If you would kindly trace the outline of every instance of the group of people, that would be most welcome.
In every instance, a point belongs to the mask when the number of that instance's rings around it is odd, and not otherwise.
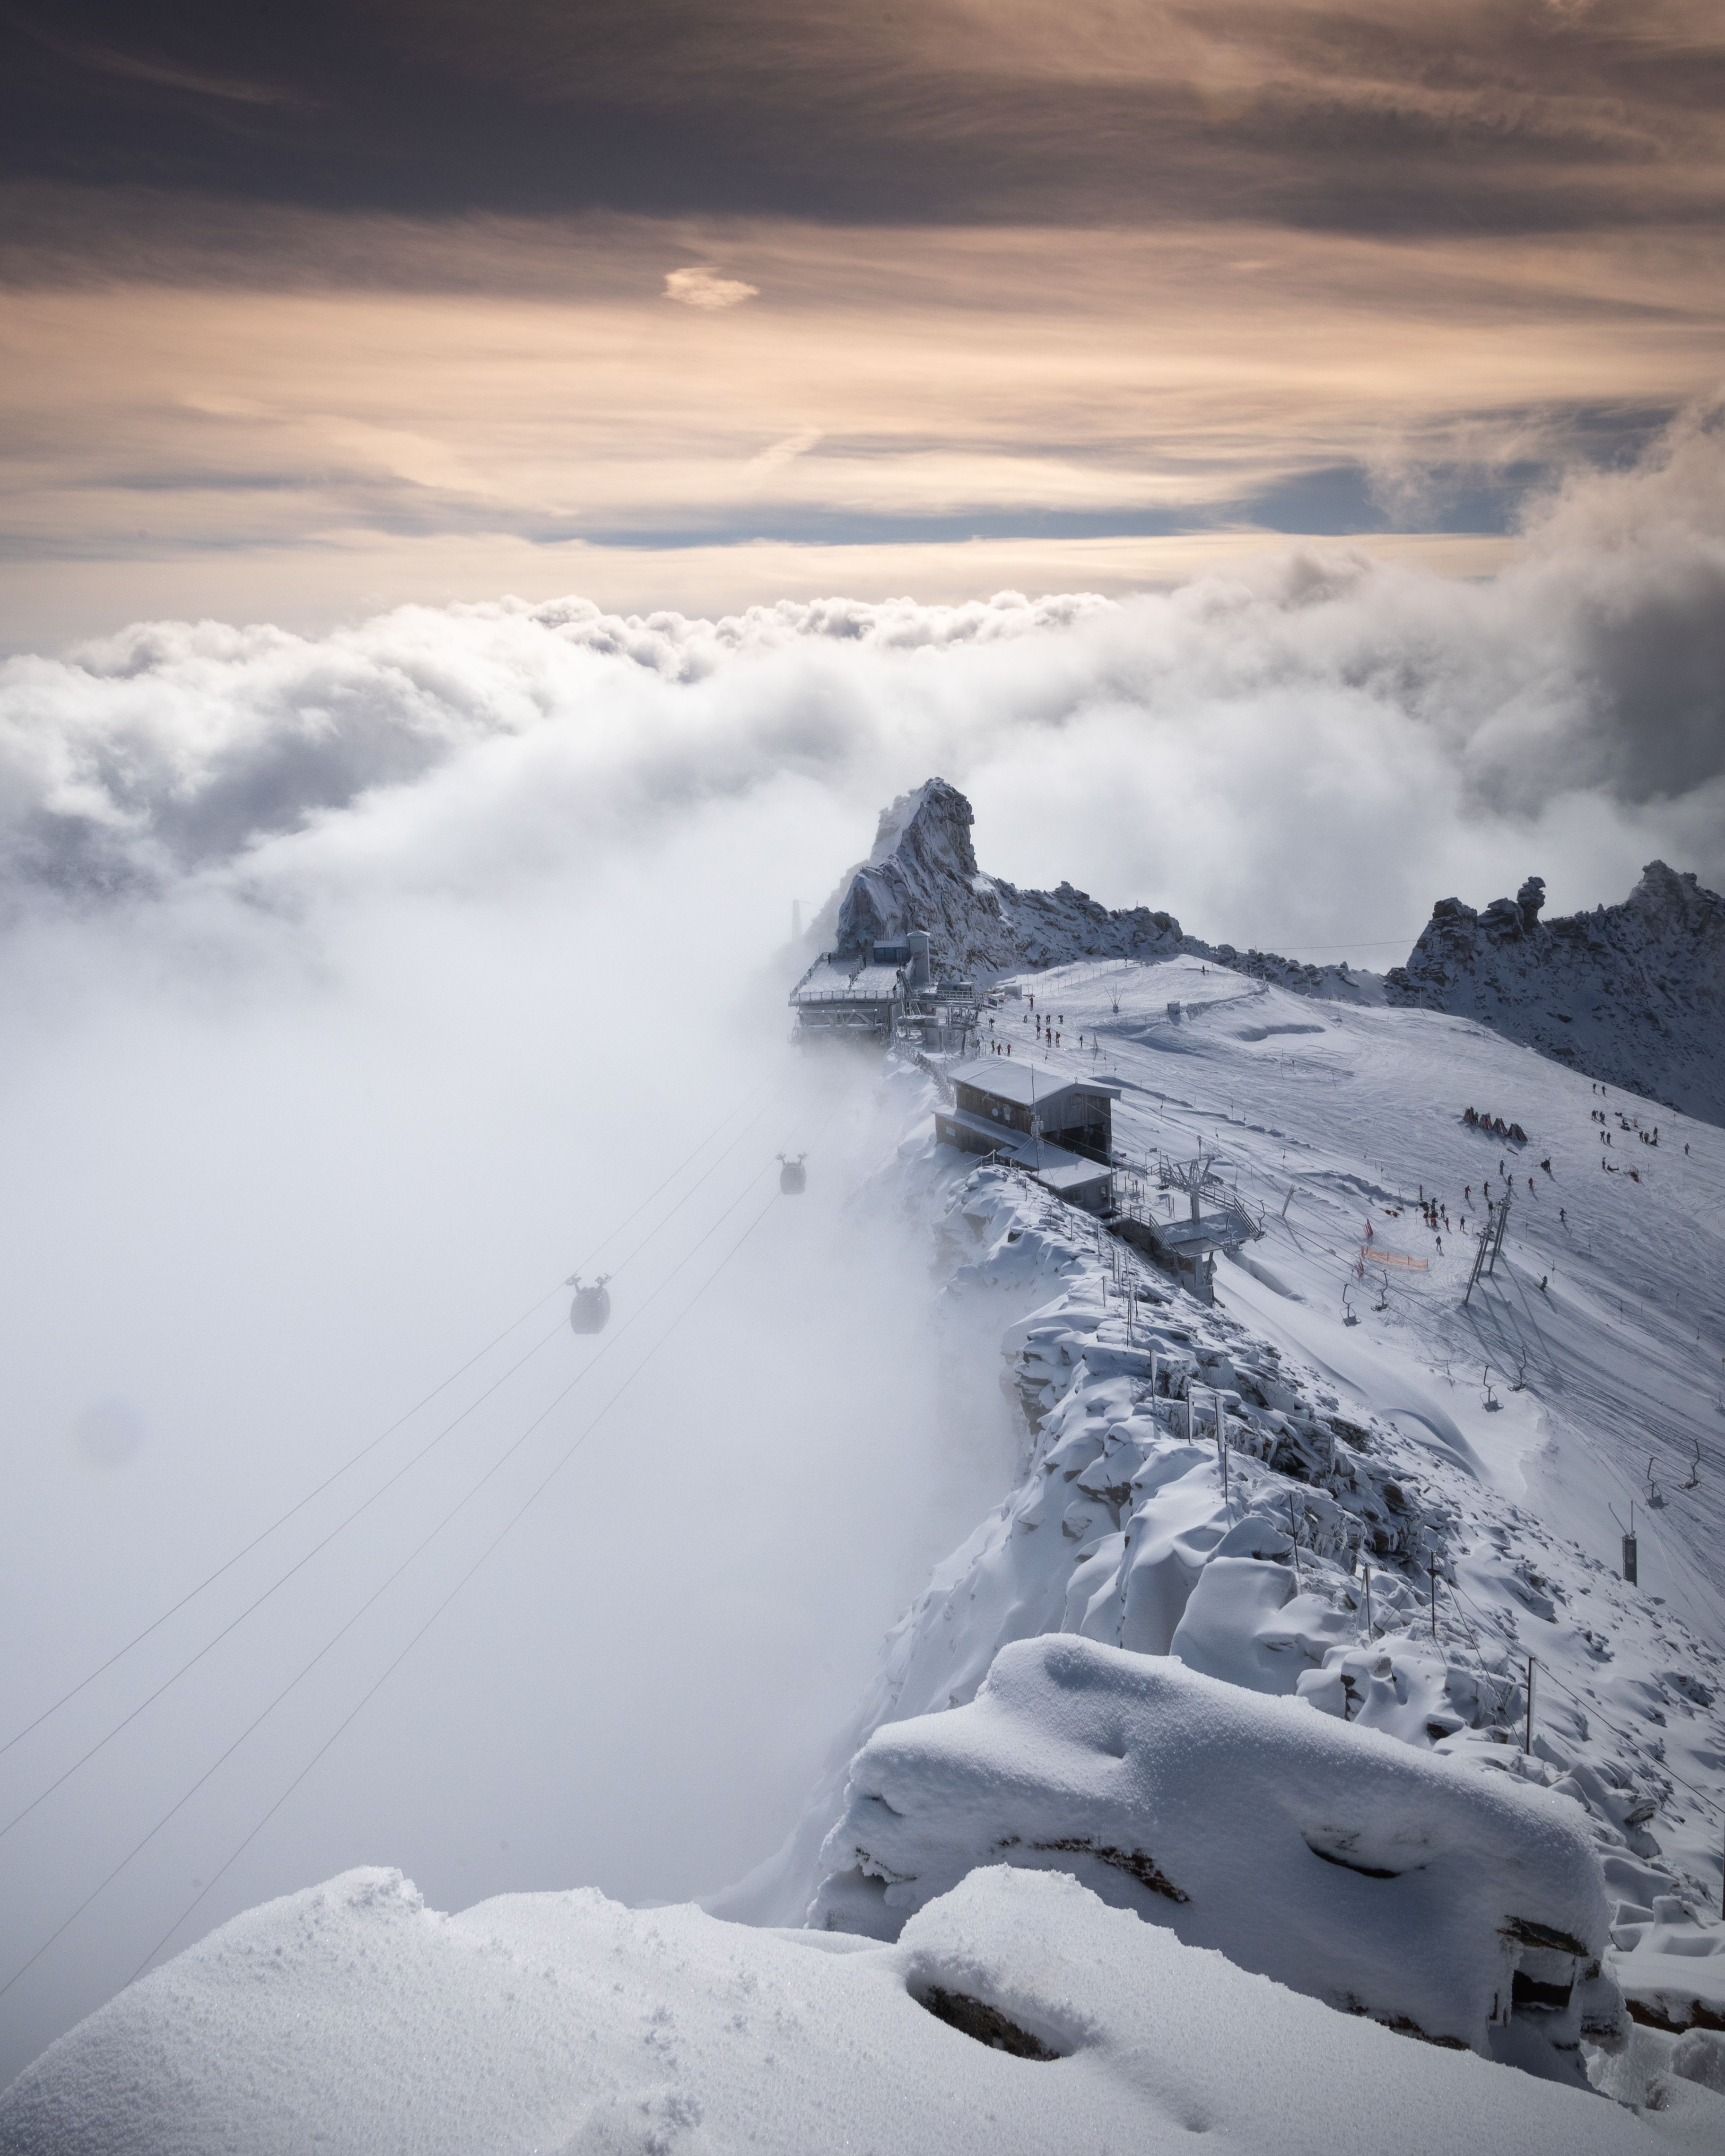
[[[1060,1048],[1063,1039],[1064,1014],[1058,1014],[1051,1019],[1045,1014],[1037,1014],[1033,993],[1026,998],[1028,1007],[1022,1022],[1034,1024],[1037,1040],[1046,1047]],[[990,1045],[992,1052],[1011,1055],[1010,1041],[1003,1042],[996,1034],[996,1020],[989,1017]],[[1081,1050],[1084,1045],[1084,1037],[1081,1031],[1077,1037],[1077,1046]]]

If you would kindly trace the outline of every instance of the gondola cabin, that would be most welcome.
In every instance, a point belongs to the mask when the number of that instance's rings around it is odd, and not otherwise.
[[[580,1275],[572,1276],[567,1284],[577,1290],[570,1311],[571,1329],[578,1335],[594,1335],[603,1331],[611,1313],[611,1301],[606,1283],[609,1276],[603,1276],[591,1284],[583,1285]]]
[[[781,1163],[780,1189],[783,1194],[799,1194],[805,1191],[807,1183],[806,1154],[800,1154],[793,1158],[780,1154],[778,1158]]]

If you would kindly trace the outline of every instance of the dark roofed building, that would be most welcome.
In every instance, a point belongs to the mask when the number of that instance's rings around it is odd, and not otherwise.
[[[942,1141],[973,1153],[999,1153],[1068,1201],[1101,1214],[1111,1209],[1111,1106],[1122,1089],[1105,1081],[1065,1078],[1025,1061],[992,1056],[977,1058],[947,1071],[954,1092],[953,1106],[936,1111],[936,1135]]]

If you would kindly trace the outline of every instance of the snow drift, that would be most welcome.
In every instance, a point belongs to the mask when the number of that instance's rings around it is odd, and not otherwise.
[[[879,1730],[855,1760],[846,1809],[823,1855],[833,1869],[811,1912],[816,1924],[891,1938],[906,1916],[991,1861],[1070,1871],[1103,1898],[1292,1988],[1411,2034],[1584,2084],[1581,2039],[1615,2050],[1625,2034],[1621,2000],[1601,1966],[1609,1942],[1604,1887],[1581,1817],[1560,1800],[1491,1776],[1463,1774],[1389,1738],[1187,1671],[1176,1658],[1143,1656],[1063,1636],[1004,1646],[973,1703]],[[1228,1562],[1218,1558],[1203,1577],[1215,1582]]]
[[[1406,2156],[1454,2156],[1488,2117],[1499,2146],[1623,2156],[1661,2144],[1625,2110],[1338,2015],[1102,1902],[1070,1878],[982,1870],[912,1917],[896,1945],[726,1925],[688,1907],[632,1912],[591,1892],[502,1897],[451,1917],[430,1911],[398,1873],[359,1871],[249,1912],[126,1992],[56,2045],[0,2099],[0,2152],[13,2156],[300,2156],[309,2146],[348,2156],[713,2156],[744,2148],[782,2156],[851,2148],[1018,2156],[1081,2148],[1182,2151],[1201,2133],[1224,2148],[1312,2156],[1383,2146],[1386,2115]]]

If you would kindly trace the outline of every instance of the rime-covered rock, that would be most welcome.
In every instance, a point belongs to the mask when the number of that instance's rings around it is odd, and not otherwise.
[[[1341,965],[1312,966],[1272,953],[1209,944],[1186,934],[1171,912],[1143,906],[1113,911],[1065,880],[1052,891],[1022,889],[979,869],[972,838],[973,811],[965,795],[937,777],[884,809],[869,859],[849,871],[809,932],[824,947],[855,953],[875,941],[895,941],[913,927],[929,930],[942,964],[960,973],[985,977],[1048,968],[1086,957],[1152,960],[1183,953],[1198,956],[1299,993],[1361,1003],[1381,1002],[1381,977]]]
[[[1615,2049],[1627,2035],[1622,2001],[1603,1964],[1609,1940],[1605,1884],[1582,1815],[1561,1799],[1496,1774],[1463,1771],[1389,1738],[1184,1667],[1176,1656],[1141,1656],[1068,1636],[1008,1643],[973,1703],[878,1729],[853,1762],[845,1810],[823,1851],[829,1869],[811,1914],[816,1925],[892,1939],[911,1913],[989,1863],[1070,1872],[1102,1898],[1283,1984],[1407,2033],[1585,2087],[1581,2040]],[[1218,1558],[1204,1576],[1214,1584],[1228,1564],[1274,1574],[1276,1567]]]
[[[1153,957],[1170,955],[1185,947],[1180,924],[1171,914],[1143,907],[1114,912],[1067,882],[1053,892],[1026,891],[981,872],[970,835],[974,814],[965,795],[937,777],[883,810],[870,857],[850,872],[814,927],[841,952],[857,952],[872,940],[894,940],[914,927],[929,930],[946,964],[966,974],[993,974],[1055,964],[1081,956]]]
[[[1699,885],[1697,877],[1654,861],[1622,904],[1543,921],[1543,880],[1530,877],[1513,900],[1499,897],[1479,912],[1455,896],[1439,900],[1406,964],[1385,976],[1386,1000],[1469,1017],[1593,1077],[1717,1122],[1725,1122],[1725,900]]]

